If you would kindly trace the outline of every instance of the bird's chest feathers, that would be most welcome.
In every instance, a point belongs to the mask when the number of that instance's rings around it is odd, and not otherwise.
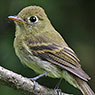
[[[24,57],[24,60],[28,58],[29,52],[28,53],[28,48],[24,43],[23,37],[21,35],[20,37],[16,37],[14,41],[14,45],[15,51],[17,55],[21,60],[21,62]],[[31,53],[31,55],[32,55],[32,54]]]
[[[22,63],[33,69],[35,71],[39,73],[42,73],[43,71],[38,65],[37,63],[40,59],[34,56],[33,56],[32,52],[30,52],[28,48],[23,42],[23,40],[16,38],[15,37],[14,43],[15,51],[17,56],[18,56]],[[20,36],[19,38],[21,38]]]

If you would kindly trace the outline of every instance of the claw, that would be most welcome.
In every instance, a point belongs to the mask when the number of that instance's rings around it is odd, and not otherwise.
[[[67,93],[64,93],[60,90],[62,89],[54,89],[56,93],[56,95],[68,95]],[[73,95],[74,94],[69,94],[69,95]]]
[[[35,90],[37,87],[37,83],[35,77],[33,78],[27,78],[32,81],[34,85],[33,89]]]

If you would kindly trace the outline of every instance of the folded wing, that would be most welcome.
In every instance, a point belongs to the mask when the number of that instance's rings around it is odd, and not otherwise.
[[[37,43],[32,42],[34,43],[25,43],[29,50],[27,51],[29,51],[35,55],[35,56],[39,57],[43,60],[44,60],[48,61],[62,69],[62,68],[65,69],[71,73],[86,81],[90,79],[90,78],[81,68],[80,63],[79,65],[79,60],[73,50],[67,46],[62,46],[62,47],[58,45],[51,43],[41,43],[35,42]]]

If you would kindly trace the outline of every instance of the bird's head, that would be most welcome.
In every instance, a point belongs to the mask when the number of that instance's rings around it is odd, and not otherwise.
[[[31,32],[36,33],[37,33],[41,31],[45,28],[45,26],[50,24],[49,20],[48,20],[47,16],[42,8],[38,6],[31,6],[27,7],[23,9],[19,12],[17,16],[10,16],[7,18],[14,20],[14,21],[16,24],[16,28],[19,34],[20,31],[20,35],[22,33],[31,33],[29,32],[33,33]]]

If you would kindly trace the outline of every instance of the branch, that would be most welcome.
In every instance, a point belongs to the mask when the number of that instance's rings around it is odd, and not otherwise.
[[[6,69],[0,66],[0,84],[2,84],[15,89],[20,91],[25,94],[30,95],[70,95],[72,94],[67,94],[60,92],[54,91],[56,90],[50,89],[48,88],[38,84],[39,83],[35,83],[38,85],[36,86],[38,87],[34,88],[35,87],[34,82],[30,81],[29,79],[22,76],[13,72]]]

